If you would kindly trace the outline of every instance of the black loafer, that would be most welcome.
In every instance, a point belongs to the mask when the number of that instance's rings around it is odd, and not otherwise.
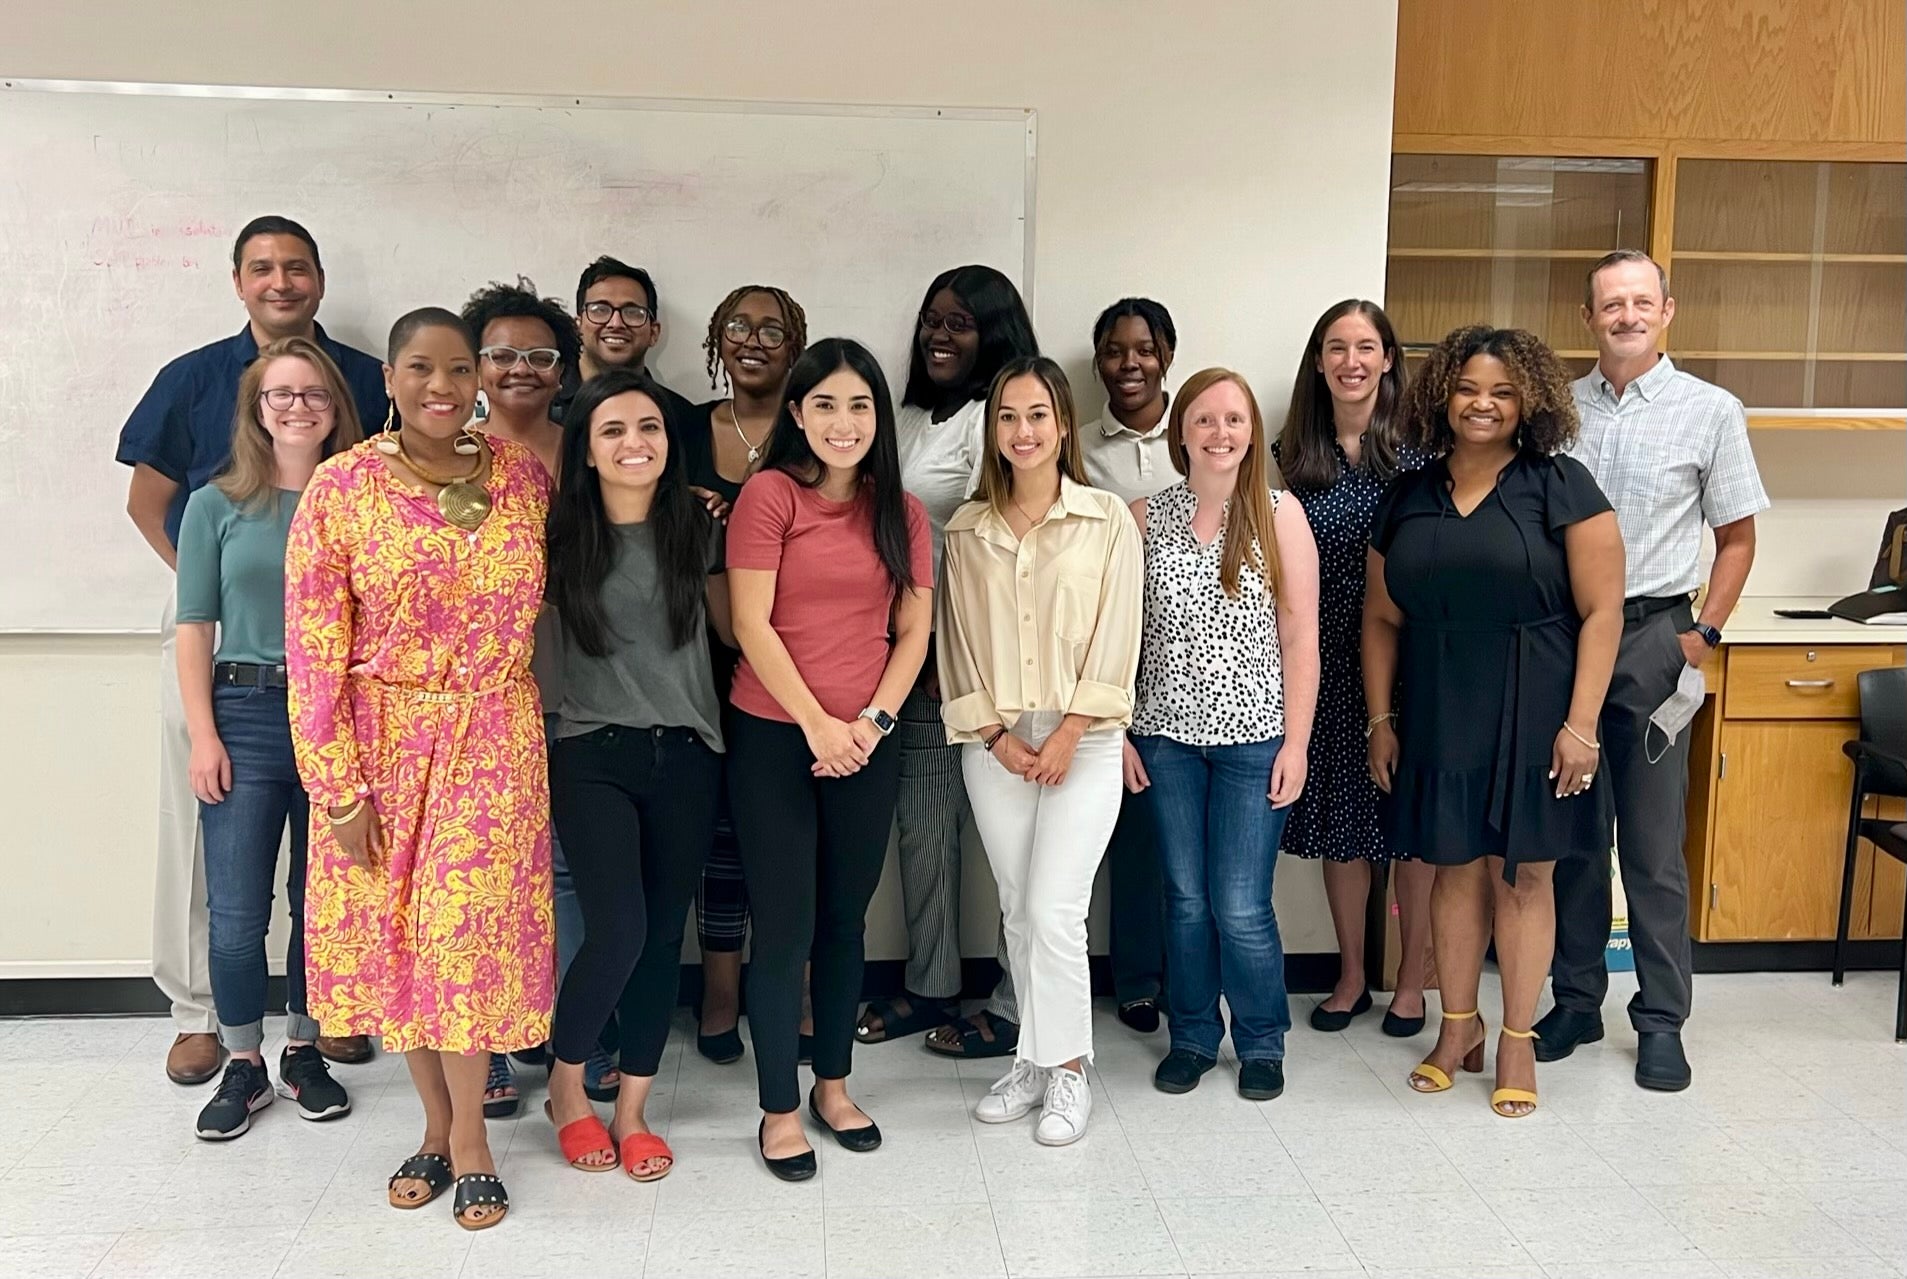
[[[1355,1018],[1369,1011],[1373,1005],[1368,989],[1360,994],[1349,1010],[1326,1010],[1321,1003],[1312,1010],[1309,1020],[1313,1029],[1325,1032],[1338,1032],[1347,1028]]]
[[[1381,1024],[1381,1030],[1387,1036],[1397,1038],[1409,1038],[1418,1034],[1423,1030],[1426,1020],[1422,1013],[1413,1018],[1404,1017],[1387,1008]]]
[[[1242,1098],[1254,1101],[1267,1101],[1281,1096],[1285,1083],[1282,1061],[1262,1059],[1242,1061],[1238,1078],[1238,1091]]]
[[[882,1144],[882,1135],[878,1125],[872,1122],[863,1127],[848,1129],[837,1129],[830,1125],[819,1109],[812,1089],[808,1098],[811,1117],[845,1149],[859,1153],[875,1150]]]
[[[1659,1091],[1680,1091],[1690,1087],[1692,1072],[1684,1051],[1679,1031],[1640,1032],[1638,1059],[1635,1075],[1636,1083],[1642,1088]]]
[[[728,1030],[714,1035],[697,1035],[697,1051],[713,1063],[723,1065],[735,1063],[744,1055],[744,1048],[738,1027],[732,1027]]]
[[[818,1167],[817,1156],[812,1149],[797,1155],[778,1158],[767,1157],[765,1150],[765,1118],[758,1127],[758,1146],[765,1164],[771,1173],[781,1180],[792,1182],[804,1181],[815,1177]]]
[[[1172,1049],[1161,1061],[1155,1070],[1154,1084],[1161,1091],[1173,1094],[1188,1093],[1197,1087],[1202,1077],[1216,1066],[1216,1059],[1205,1057],[1186,1049]]]
[[[1146,997],[1120,1004],[1117,1010],[1118,1019],[1130,1029],[1142,1034],[1153,1034],[1160,1028],[1161,1020],[1158,999],[1151,997]]]
[[[1605,1031],[1599,1013],[1573,1010],[1556,1006],[1532,1027],[1538,1036],[1534,1051],[1538,1062],[1552,1062],[1569,1057],[1578,1046],[1602,1041]]]

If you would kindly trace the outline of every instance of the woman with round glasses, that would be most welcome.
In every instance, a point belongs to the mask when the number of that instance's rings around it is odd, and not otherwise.
[[[962,823],[968,807],[959,747],[948,743],[932,653],[902,710],[896,735],[903,759],[898,807],[899,861],[910,953],[901,996],[870,1002],[856,1030],[860,1042],[869,1044],[932,1030],[926,1047],[946,1055],[980,1058],[1012,1054],[1018,1043],[1018,1016],[1003,938],[996,950],[1004,974],[986,1006],[964,1022],[958,1017],[961,976],[959,921]],[[967,265],[943,272],[929,284],[919,308],[897,429],[903,484],[927,508],[938,574],[945,523],[975,492],[981,466],[992,451],[985,419],[986,400],[994,377],[1010,360],[1040,353],[1021,295],[1009,278],[989,266]]]
[[[703,346],[711,389],[729,394],[695,407],[683,430],[690,484],[699,492],[716,494],[725,508],[732,505],[766,453],[793,365],[807,347],[805,311],[783,288],[750,284],[731,291],[713,311]],[[741,962],[750,914],[739,853],[725,786],[713,844],[704,867],[696,902],[703,980],[697,1048],[710,1061],[726,1065],[739,1060],[744,1051],[738,1027]],[[709,630],[715,687],[725,712],[738,653]]]
[[[557,300],[537,296],[534,283],[520,276],[514,286],[496,282],[472,295],[462,310],[462,317],[479,339],[479,377],[489,412],[482,425],[487,434],[515,441],[530,448],[554,477],[562,439],[561,426],[552,419],[551,407],[566,372],[577,367],[581,346],[576,327]]]

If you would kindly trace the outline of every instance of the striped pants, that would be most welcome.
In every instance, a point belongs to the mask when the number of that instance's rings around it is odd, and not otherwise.
[[[956,999],[962,988],[959,922],[963,827],[971,815],[958,746],[948,745],[939,702],[916,690],[904,702],[894,736],[900,748],[900,789],[896,815],[899,866],[909,946],[904,982],[907,992],[932,999]],[[996,955],[1003,973],[986,1006],[989,1012],[1017,1024],[1019,1016],[1003,927],[996,940]]]

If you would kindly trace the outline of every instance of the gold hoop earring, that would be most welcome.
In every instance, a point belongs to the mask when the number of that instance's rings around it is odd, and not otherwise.
[[[481,452],[482,445],[480,436],[466,424],[453,447],[454,452],[463,456],[472,456]]]
[[[396,456],[402,452],[402,446],[398,436],[398,429],[395,425],[394,403],[387,407],[386,418],[374,442],[374,447],[381,453],[387,456]]]

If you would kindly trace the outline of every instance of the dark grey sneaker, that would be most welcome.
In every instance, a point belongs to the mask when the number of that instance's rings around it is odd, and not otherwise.
[[[234,1139],[248,1131],[252,1114],[273,1102],[273,1094],[269,1078],[263,1065],[242,1058],[234,1057],[229,1060],[214,1096],[200,1112],[196,1125],[196,1135],[202,1140],[215,1141]]]
[[[279,1067],[279,1092],[296,1103],[298,1115],[304,1120],[321,1121],[341,1117],[349,1112],[351,1103],[345,1089],[330,1076],[327,1065],[316,1047],[308,1045],[284,1050]]]
[[[1188,1093],[1197,1087],[1202,1076],[1217,1065],[1216,1059],[1202,1056],[1187,1049],[1171,1049],[1155,1069],[1154,1084],[1161,1091],[1173,1094]]]
[[[1255,1059],[1242,1062],[1238,1078],[1238,1089],[1240,1096],[1248,1100],[1265,1101],[1274,1099],[1282,1094],[1285,1084],[1282,1060]]]

